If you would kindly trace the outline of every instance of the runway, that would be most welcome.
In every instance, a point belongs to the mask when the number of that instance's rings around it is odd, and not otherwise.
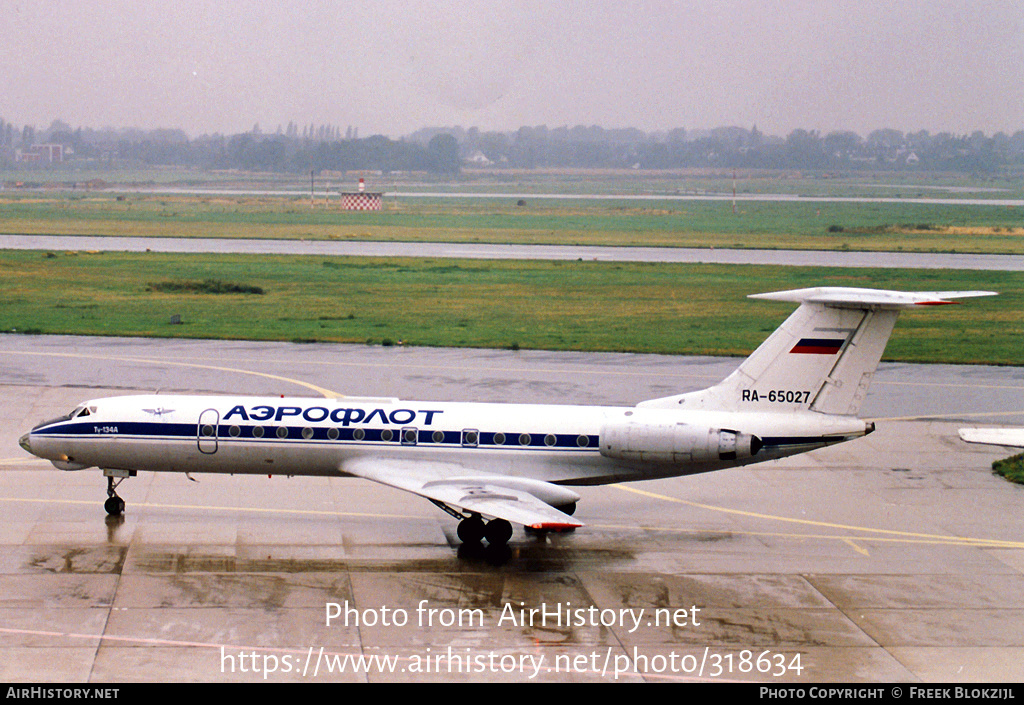
[[[84,399],[134,391],[394,395],[412,399],[624,404],[713,384],[739,364],[736,359],[204,341],[46,337],[0,335],[0,546],[0,678],[8,682],[231,681],[245,682],[546,681],[565,682],[754,680],[764,682],[1020,681],[1024,676],[1024,518],[1022,490],[991,474],[990,462],[1009,452],[961,443],[955,431],[964,424],[1024,424],[1024,370],[1016,368],[888,365],[879,368],[864,411],[879,427],[864,439],[781,461],[688,478],[582,489],[581,531],[537,540],[517,531],[505,553],[460,549],[453,520],[422,498],[356,479],[221,477],[141,474],[118,489],[128,508],[121,522],[105,518],[105,482],[98,471],[62,472],[21,452],[16,438],[35,423],[68,410]]]
[[[10,249],[242,254],[269,254],[323,256],[429,257],[464,259],[524,259],[539,260],[677,263],[741,264],[790,266],[1024,271],[1024,256],[942,253],[829,251],[815,250],[581,246],[363,241],[241,239],[33,235],[28,234],[0,234],[0,249]]]

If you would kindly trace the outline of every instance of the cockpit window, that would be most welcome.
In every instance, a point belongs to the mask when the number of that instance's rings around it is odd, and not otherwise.
[[[70,412],[62,416],[48,420],[36,425],[33,430],[54,424],[66,421],[82,416],[89,415],[89,409],[84,405],[80,405]]]

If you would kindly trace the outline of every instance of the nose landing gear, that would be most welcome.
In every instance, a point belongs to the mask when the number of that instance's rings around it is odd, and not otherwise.
[[[108,515],[115,516],[119,516],[123,514],[125,509],[125,503],[123,499],[117,495],[116,489],[125,478],[136,475],[135,471],[120,471],[104,470],[104,474],[107,478],[107,494],[108,498],[104,504],[104,508]]]

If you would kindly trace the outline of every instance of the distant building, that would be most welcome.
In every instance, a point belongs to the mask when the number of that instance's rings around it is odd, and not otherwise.
[[[23,163],[62,163],[64,160],[64,149],[62,145],[58,144],[41,144],[34,145],[26,149],[16,151],[15,161]]]
[[[477,150],[465,160],[469,164],[480,166],[487,166],[493,163],[481,150]]]

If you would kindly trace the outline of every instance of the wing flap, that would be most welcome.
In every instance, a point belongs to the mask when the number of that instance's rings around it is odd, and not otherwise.
[[[584,525],[553,506],[571,504],[579,499],[579,495],[569,489],[545,482],[526,478],[476,473],[468,475],[465,468],[453,464],[425,461],[365,457],[344,462],[340,469],[344,472],[419,495],[429,499],[476,513],[540,529],[576,528]]]

